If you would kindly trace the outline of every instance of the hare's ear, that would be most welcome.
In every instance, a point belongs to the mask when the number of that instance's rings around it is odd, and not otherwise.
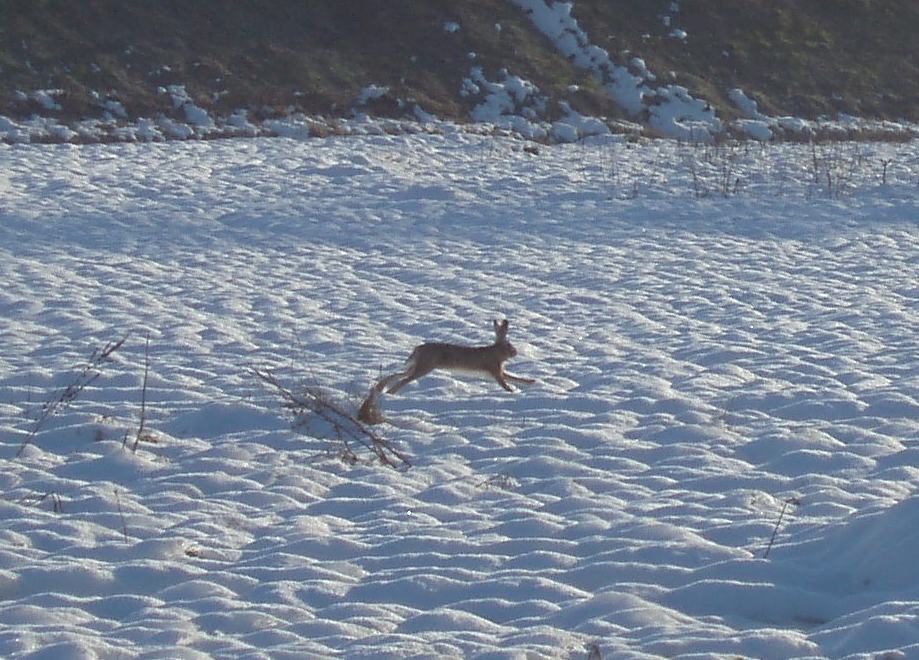
[[[497,320],[494,320],[494,326],[496,337],[498,341],[502,341],[506,338],[508,331],[508,322],[505,318],[500,324]]]

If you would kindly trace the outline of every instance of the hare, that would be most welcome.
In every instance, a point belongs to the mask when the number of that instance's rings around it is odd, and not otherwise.
[[[408,359],[405,371],[389,375],[378,384],[382,388],[387,387],[394,379],[399,381],[386,389],[387,393],[394,394],[409,383],[422,377],[436,369],[473,372],[492,376],[502,388],[511,392],[515,391],[506,381],[531,384],[536,380],[509,374],[504,369],[504,362],[517,355],[517,351],[507,339],[508,321],[499,322],[495,319],[494,328],[496,336],[495,343],[491,345],[474,347],[444,343],[424,343],[415,348]]]

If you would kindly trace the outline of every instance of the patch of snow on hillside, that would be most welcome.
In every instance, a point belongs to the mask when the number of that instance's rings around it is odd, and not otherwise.
[[[760,141],[768,141],[774,138],[774,134],[769,126],[769,122],[755,119],[738,119],[731,123],[741,134],[746,135]]]
[[[607,51],[591,43],[586,33],[571,14],[574,2],[556,2],[548,3],[544,0],[512,0],[526,12],[535,26],[553,42],[561,53],[570,58],[576,66],[589,70],[599,79],[613,100],[634,116],[648,111],[652,127],[670,137],[706,141],[721,132],[723,127],[712,109],[703,101],[692,98],[684,87],[673,85],[652,89],[647,83],[656,79],[639,59],[641,67],[636,75],[627,68],[614,64]]]
[[[101,104],[106,114],[106,118],[112,118],[127,119],[128,115],[122,103],[116,100],[111,99],[107,99]]]
[[[463,80],[463,90],[468,94],[482,94],[484,98],[471,112],[472,119],[477,122],[488,123],[512,130],[528,138],[541,138],[547,134],[545,123],[539,119],[546,107],[546,98],[533,83],[518,76],[510,74],[505,70],[500,70],[501,82],[489,81],[485,76],[481,67],[476,66],[471,69],[469,77]]]
[[[413,114],[416,120],[423,124],[432,125],[439,123],[437,117],[423,109],[422,106],[416,103],[413,109]]]
[[[195,131],[193,127],[185,123],[179,122],[171,118],[161,114],[156,121],[157,128],[167,137],[173,139],[186,140],[195,137]]]
[[[163,91],[171,97],[174,109],[181,110],[184,114],[186,122],[201,132],[207,132],[216,128],[216,124],[205,109],[195,104],[184,85],[170,85]],[[163,122],[168,133],[185,140],[195,134],[195,130],[179,128],[171,119]]]
[[[259,135],[259,128],[249,120],[248,111],[244,110],[239,110],[227,119],[227,124],[239,130],[241,135],[252,137]]]
[[[577,67],[592,71],[602,81],[614,100],[632,114],[638,114],[643,108],[644,80],[639,76],[633,75],[626,68],[614,65],[606,51],[590,43],[586,33],[571,15],[572,3],[558,2],[549,5],[541,0],[512,0],[523,9],[537,28],[551,40],[562,54],[571,59]]]
[[[0,137],[12,143],[26,143],[30,141],[30,136],[27,129],[11,119],[4,116],[0,116]]]
[[[365,105],[386,95],[390,90],[389,86],[383,86],[372,84],[361,89],[355,101],[356,106]]]
[[[675,38],[681,41],[685,41],[688,35],[685,30],[674,27],[674,21],[675,17],[680,11],[680,1],[674,0],[669,7],[669,13],[662,16],[663,25],[667,28],[671,28],[669,34],[670,37]]]
[[[47,89],[43,90],[37,90],[30,97],[43,108],[50,111],[57,111],[61,110],[61,106],[57,101],[55,97],[62,95],[64,91],[60,89]]]
[[[47,136],[50,140],[60,142],[69,142],[76,138],[78,134],[68,126],[50,117],[42,117],[34,115],[20,124],[28,136],[34,135]]]
[[[666,136],[686,140],[703,142],[722,132],[722,125],[715,115],[714,109],[703,100],[692,97],[683,86],[671,85],[655,90],[655,102],[648,105],[649,125]]]
[[[645,61],[641,58],[637,57],[633,57],[630,61],[631,68],[636,71],[639,77],[644,80],[652,81],[656,80],[656,77],[648,68]]]
[[[764,121],[769,119],[759,111],[757,102],[749,97],[744,91],[738,88],[734,88],[728,91],[728,98],[746,118]]]
[[[818,134],[829,135],[841,139],[861,134],[869,134],[879,138],[886,136],[893,139],[899,136],[916,135],[919,130],[916,126],[907,122],[896,122],[881,120],[868,120],[844,114],[840,114],[836,119],[823,119],[812,121],[790,116],[768,116],[759,110],[757,102],[740,89],[729,90],[728,97],[745,117],[734,121],[732,125],[740,132],[761,141],[771,140],[777,133],[781,135],[790,134],[797,138],[808,137]]]
[[[160,141],[166,139],[153,120],[146,118],[140,118],[134,126],[125,127],[123,130],[130,131],[128,141],[139,141],[143,142],[154,141]]]
[[[562,100],[559,104],[565,114],[563,118],[552,123],[551,136],[558,142],[574,142],[583,137],[607,135],[610,133],[610,128],[605,122],[597,118],[583,115],[572,109],[569,103]]]

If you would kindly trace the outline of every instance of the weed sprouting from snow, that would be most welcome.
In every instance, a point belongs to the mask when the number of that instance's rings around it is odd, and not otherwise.
[[[52,511],[55,513],[63,513],[63,501],[58,492],[50,491],[40,495],[36,494],[27,495],[20,498],[19,503],[34,506],[38,506],[47,499],[50,499],[52,506]]]
[[[116,502],[121,523],[124,539],[126,543],[130,542],[127,530],[127,526],[122,506],[118,489],[114,489],[114,495]]]
[[[878,161],[881,168],[880,182],[882,186],[886,187],[888,182],[888,173],[890,166],[895,163],[895,159],[891,158],[882,158]]]
[[[129,335],[125,335],[121,340],[108,342],[102,347],[94,350],[85,366],[83,366],[68,386],[61,391],[58,396],[44,404],[40,414],[32,428],[23,441],[16,453],[17,457],[21,456],[26,447],[32,442],[47,420],[73,403],[85,388],[97,379],[101,374],[101,367],[111,360],[111,355],[121,347]]]
[[[612,139],[602,141],[599,149],[596,164],[602,174],[604,184],[616,191],[614,197],[624,200],[637,199],[642,185],[647,185],[647,171],[637,170],[627,166],[633,161],[623,154],[623,150],[631,148],[631,144],[622,140],[617,136],[611,136]]]
[[[477,488],[488,489],[495,488],[508,491],[516,489],[520,484],[514,478],[507,474],[502,473],[493,475],[477,483]]]
[[[694,143],[682,159],[689,171],[694,197],[699,199],[717,195],[726,198],[736,195],[742,190],[744,177],[743,166],[748,160],[748,144],[731,139],[714,143]]]
[[[800,506],[801,500],[795,497],[791,497],[784,500],[777,520],[771,536],[763,556],[764,559],[768,558],[786,511],[789,504],[796,506]]]
[[[831,198],[836,199],[849,192],[856,186],[857,182],[865,179],[870,158],[860,143],[850,143],[835,141],[826,143],[811,142],[810,171],[813,191],[822,193]],[[887,165],[883,166],[882,182],[886,185]]]
[[[150,364],[149,355],[150,337],[149,330],[146,334],[146,339],[144,357],[144,374],[142,383],[141,398],[141,407],[138,427],[132,447],[132,452],[136,454],[139,444],[142,440],[149,441],[153,441],[153,436],[147,432],[145,428],[146,422],[146,398]]]

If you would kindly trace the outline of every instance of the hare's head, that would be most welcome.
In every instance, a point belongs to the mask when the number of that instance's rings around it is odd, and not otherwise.
[[[493,320],[496,337],[494,346],[500,349],[501,353],[508,359],[517,356],[517,349],[511,344],[507,338],[508,328],[508,320],[503,320],[500,324],[497,320]]]

